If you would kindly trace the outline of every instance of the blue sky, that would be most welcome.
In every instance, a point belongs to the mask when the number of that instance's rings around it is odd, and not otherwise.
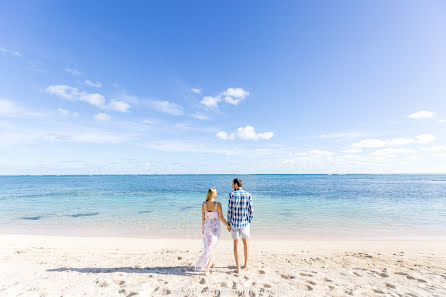
[[[442,1],[264,1],[134,1],[43,1],[33,2],[1,1],[0,6],[0,174],[136,174],[193,173],[443,173],[446,158],[446,3]]]

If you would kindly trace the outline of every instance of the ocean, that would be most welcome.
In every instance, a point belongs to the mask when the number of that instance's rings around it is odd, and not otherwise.
[[[208,188],[215,187],[218,192],[217,201],[222,203],[224,216],[226,216],[228,194],[231,190],[231,180],[236,177],[243,179],[243,188],[251,194],[254,200],[254,217],[251,229],[253,237],[263,238],[362,239],[446,239],[446,175],[105,175],[87,176],[0,176],[0,233],[11,233],[140,236],[155,237],[201,237],[201,204],[205,199]]]

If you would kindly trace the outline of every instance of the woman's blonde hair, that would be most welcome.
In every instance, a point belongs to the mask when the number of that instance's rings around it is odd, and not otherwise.
[[[217,192],[216,188],[210,188],[207,193],[206,200],[207,201],[211,200],[213,197],[215,193],[216,196]]]

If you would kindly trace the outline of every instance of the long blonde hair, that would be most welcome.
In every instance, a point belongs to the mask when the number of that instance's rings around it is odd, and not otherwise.
[[[210,188],[207,193],[206,200],[206,202],[212,199],[215,193],[216,196],[217,195],[217,191],[216,188]]]

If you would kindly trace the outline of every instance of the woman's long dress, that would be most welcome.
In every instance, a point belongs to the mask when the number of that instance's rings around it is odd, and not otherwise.
[[[202,253],[195,266],[195,271],[205,271],[210,258],[211,254],[215,247],[217,243],[220,236],[221,231],[220,226],[220,221],[217,209],[217,205],[215,211],[207,211],[205,208],[205,215],[204,230],[201,247],[202,249]]]

